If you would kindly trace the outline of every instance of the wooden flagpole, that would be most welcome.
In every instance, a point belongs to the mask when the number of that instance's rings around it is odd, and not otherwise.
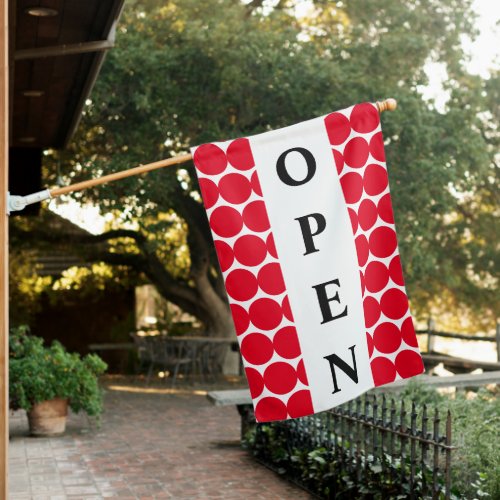
[[[168,159],[162,160],[122,171],[75,184],[49,190],[51,197],[55,197],[72,192],[78,191],[95,186],[136,175],[162,168],[180,164],[190,161],[192,158],[192,154],[184,154]],[[379,112],[392,111],[396,109],[398,102],[394,99],[390,98],[383,101],[377,101],[376,105]]]
[[[9,414],[8,393],[8,340],[9,336],[8,283],[8,229],[7,206],[8,175],[9,125],[9,93],[8,89],[9,75],[8,42],[8,0],[0,0],[0,7],[0,249],[0,381],[0,499],[6,499],[8,494],[8,443],[9,423],[8,418]]]

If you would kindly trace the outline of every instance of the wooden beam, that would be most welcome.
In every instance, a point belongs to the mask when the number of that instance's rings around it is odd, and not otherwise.
[[[6,499],[8,492],[8,429],[9,425],[8,418],[9,413],[8,396],[8,339],[9,335],[8,318],[9,314],[8,307],[8,222],[6,210],[6,199],[8,187],[9,113],[9,101],[8,16],[8,0],[0,0],[0,399],[0,498]]]

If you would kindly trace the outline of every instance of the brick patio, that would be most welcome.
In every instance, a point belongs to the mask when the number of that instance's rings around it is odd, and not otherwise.
[[[186,388],[170,391],[163,386],[153,390],[121,380],[109,383],[105,401],[105,411],[100,429],[93,429],[84,415],[70,415],[66,435],[53,438],[33,438],[27,436],[27,423],[24,412],[16,412],[11,415],[10,466],[10,500],[45,499],[98,499],[112,497],[123,499],[150,499],[161,498],[184,499],[307,499],[308,495],[257,463],[238,444],[240,428],[239,417],[235,408],[215,408],[208,403],[203,391]]]

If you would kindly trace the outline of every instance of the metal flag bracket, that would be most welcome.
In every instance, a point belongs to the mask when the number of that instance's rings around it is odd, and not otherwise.
[[[23,210],[27,205],[33,204],[48,199],[52,198],[49,188],[41,191],[24,196],[15,195],[11,195],[9,191],[7,194],[7,213],[9,216],[11,212]]]

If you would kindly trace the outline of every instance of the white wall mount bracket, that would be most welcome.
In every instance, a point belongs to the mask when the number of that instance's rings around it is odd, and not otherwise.
[[[28,205],[43,201],[52,198],[50,191],[47,189],[25,196],[11,195],[8,191],[7,196],[7,214],[10,215],[10,213],[15,211],[19,211],[23,209]]]

